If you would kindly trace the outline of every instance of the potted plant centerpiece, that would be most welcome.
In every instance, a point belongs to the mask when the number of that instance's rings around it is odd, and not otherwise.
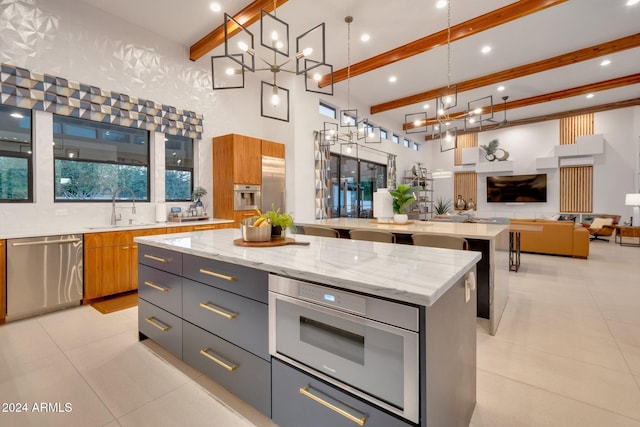
[[[437,215],[443,215],[445,214],[451,209],[452,205],[452,203],[450,199],[445,199],[441,197],[438,197],[434,206],[434,209]]]
[[[417,200],[416,193],[420,191],[421,187],[417,186],[413,187],[409,185],[402,184],[397,186],[397,188],[388,192],[393,198],[394,223],[406,223],[408,220],[407,212],[413,202]]]
[[[289,214],[280,212],[280,208],[276,209],[273,204],[270,210],[263,212],[260,216],[267,219],[271,223],[272,229],[272,238],[284,238],[286,230],[288,229],[295,233],[296,229],[293,221],[293,217]]]

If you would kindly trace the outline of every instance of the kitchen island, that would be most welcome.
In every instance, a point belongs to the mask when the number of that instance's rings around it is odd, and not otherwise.
[[[139,327],[141,339],[150,338],[241,397],[282,426],[351,425],[352,421],[335,411],[336,407],[361,414],[370,426],[467,426],[475,405],[476,347],[475,265],[481,257],[477,252],[440,249],[295,235],[295,240],[310,244],[262,248],[240,247],[232,243],[241,236],[238,229],[139,237]],[[416,403],[415,413],[370,399],[366,390],[358,390],[336,378],[290,363],[288,359],[273,355],[273,304],[270,296],[273,282],[279,278],[321,286],[348,298],[370,297],[416,310],[417,357],[409,355],[403,359],[419,380],[414,389],[405,385],[405,399]],[[324,397],[320,400],[334,402],[328,406],[307,397],[311,391]],[[296,393],[285,398],[287,392],[295,383]],[[295,413],[301,410],[308,415],[301,420]],[[303,400],[296,403],[289,401],[295,397]]]
[[[494,336],[507,303],[509,291],[509,225],[453,222],[427,221],[412,221],[406,224],[379,223],[375,220],[351,218],[334,218],[305,222],[297,222],[297,225],[321,225],[338,230],[343,237],[349,237],[348,230],[357,229],[380,230],[394,233],[398,243],[412,244],[411,234],[424,233],[461,237],[468,241],[471,250],[481,252],[482,258],[477,266],[478,293],[477,310],[478,317],[489,319],[489,333]]]

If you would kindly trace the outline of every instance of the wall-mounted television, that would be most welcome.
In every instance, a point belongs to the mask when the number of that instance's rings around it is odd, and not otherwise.
[[[487,198],[487,203],[505,203],[514,202],[518,203],[539,202],[547,202],[547,174],[532,174],[530,175],[487,176],[486,180]]]

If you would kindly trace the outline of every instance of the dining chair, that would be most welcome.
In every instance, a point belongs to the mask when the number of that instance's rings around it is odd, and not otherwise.
[[[468,243],[466,239],[460,237],[423,233],[413,234],[412,239],[414,245],[421,246],[435,247],[462,250],[468,250]]]
[[[372,230],[361,230],[355,229],[349,231],[350,238],[356,240],[360,240],[376,242],[392,243],[396,243],[396,238],[394,234],[389,232],[384,231]]]
[[[306,225],[302,227],[305,235],[310,235],[324,237],[339,238],[339,232],[336,230],[328,227],[311,225]]]

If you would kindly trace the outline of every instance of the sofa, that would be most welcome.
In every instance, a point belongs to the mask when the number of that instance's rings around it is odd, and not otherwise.
[[[521,237],[521,243],[520,247],[522,252],[526,252],[570,256],[580,258],[587,258],[589,254],[589,233],[586,228],[576,227],[573,221],[560,221],[540,219],[511,219],[511,225],[523,225],[542,226],[542,231],[520,231]]]

